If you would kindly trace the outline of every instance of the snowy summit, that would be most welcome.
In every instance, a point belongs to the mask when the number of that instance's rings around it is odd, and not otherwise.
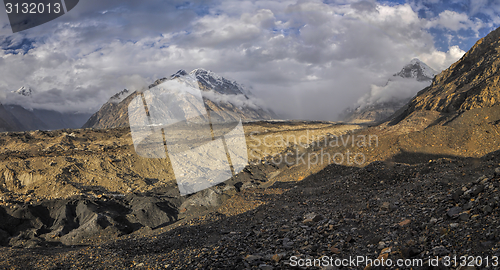
[[[437,73],[437,72],[430,67],[428,65],[416,58],[413,58],[410,63],[404,67],[401,71],[393,75],[394,76],[398,76],[404,78],[412,78],[417,80],[418,81],[432,81],[432,80]]]
[[[22,86],[22,87],[15,91],[12,91],[12,93],[14,93],[24,96],[31,97],[33,93],[33,90],[29,87]]]
[[[195,76],[202,86],[206,88],[211,89],[221,94],[237,95],[240,94],[246,95],[247,91],[238,83],[235,81],[231,81],[209,70],[201,68],[196,68],[188,74]]]
[[[125,89],[121,91],[112,96],[109,100],[109,102],[114,103],[118,103],[120,102],[131,94],[128,89]]]

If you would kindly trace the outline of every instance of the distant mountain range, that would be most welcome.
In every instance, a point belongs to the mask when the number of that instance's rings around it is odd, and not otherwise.
[[[409,64],[405,66],[398,72],[388,79],[386,84],[383,86],[372,85],[371,91],[361,97],[352,107],[348,108],[341,113],[340,118],[344,121],[348,122],[361,123],[365,122],[372,123],[379,123],[383,121],[393,114],[402,107],[420,90],[429,85],[437,72],[418,59],[413,59]]]
[[[252,96],[252,94],[235,81],[231,81],[210,71],[199,68],[188,73],[184,70],[180,70],[169,77],[159,79],[149,86],[150,89],[169,80],[174,80],[180,77],[189,76],[193,76],[197,81],[204,100],[206,109],[208,110],[212,121],[237,122],[241,119],[244,121],[261,120],[267,120],[277,118],[276,114],[270,110],[261,106],[259,100]],[[92,115],[88,121],[83,126],[83,128],[97,128],[102,129],[129,126],[128,111],[128,106],[132,99],[139,94],[138,91],[130,93],[129,90],[123,90],[112,97],[103,105],[99,111]]]
[[[80,128],[90,116],[92,114],[84,113],[79,113],[75,112],[63,113],[54,110],[38,109],[27,109],[19,105],[13,104],[0,104],[0,132],[5,131],[16,131],[39,130],[52,130],[68,128]],[[32,88],[24,86],[11,93],[23,96],[23,98],[32,98],[34,91]]]
[[[20,105],[12,104],[0,104],[0,132],[8,131],[51,130],[70,128],[98,128],[103,129],[117,127],[124,127],[129,125],[127,108],[129,103],[138,93],[125,89],[113,95],[95,114],[74,112],[62,113],[54,110],[34,109],[27,109]],[[223,121],[230,122],[234,121],[268,120],[278,117],[270,110],[266,110],[252,94],[235,81],[231,81],[210,71],[201,68],[188,72],[181,70],[169,77],[158,79],[148,87],[151,88],[168,80],[173,80],[182,76],[194,76],[198,81],[199,87],[203,94],[205,105],[214,121]],[[24,99],[30,99],[37,94],[30,86],[23,86],[17,90],[10,92],[14,95],[20,95]]]

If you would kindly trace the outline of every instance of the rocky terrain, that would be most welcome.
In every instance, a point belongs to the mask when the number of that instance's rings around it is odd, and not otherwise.
[[[30,198],[34,200],[66,198],[76,195],[94,196],[110,194],[137,192],[141,193],[162,187],[173,180],[169,160],[143,158],[135,153],[129,129],[125,128],[106,130],[94,130],[88,129],[76,130],[41,131],[0,133],[1,148],[0,190],[4,200],[10,196],[21,196],[23,200]],[[272,156],[284,151],[294,144],[305,146],[314,141],[317,136],[327,133],[339,135],[361,127],[353,125],[345,125],[327,122],[308,123],[304,122],[284,122],[265,122],[245,123],[244,128],[247,140],[249,161],[255,163],[268,156]],[[284,141],[285,137],[296,138],[298,143]]]
[[[3,180],[0,232],[3,245],[0,266],[11,269],[291,269],[292,259],[317,259],[325,255],[341,259],[360,255],[370,258],[421,259],[427,264],[430,256],[458,255],[498,256],[498,196],[500,155],[496,151],[500,150],[497,121],[500,117],[498,106],[466,111],[459,117],[436,123],[436,115],[430,114],[388,125],[362,129],[325,122],[311,123],[278,121],[247,123],[245,130],[250,151],[255,150],[262,155],[237,176],[217,186],[190,196],[180,197],[167,170],[159,174],[159,169],[168,165],[159,161],[141,159],[134,154],[127,128],[106,130],[75,130],[2,134],[5,145]],[[367,159],[361,164],[335,161],[302,163],[300,156],[342,153],[363,153]],[[369,145],[341,142],[353,136],[376,135],[378,140]],[[281,139],[294,134],[303,140],[296,145],[281,143]],[[45,179],[29,176],[28,172],[48,175]],[[289,155],[288,162],[279,162],[279,156]],[[266,137],[271,141],[257,147]],[[410,120],[424,122],[420,126]],[[429,127],[425,120],[435,123]]]
[[[37,202],[30,199],[21,200],[12,198],[1,208],[3,243],[12,247],[0,248],[2,256],[1,266],[10,269],[117,269],[291,269],[292,255],[299,259],[316,259],[325,256],[344,259],[350,256],[366,256],[372,259],[421,259],[427,265],[430,256],[498,256],[499,241],[498,228],[500,173],[500,152],[493,152],[478,158],[426,154],[406,161],[374,161],[363,167],[328,164],[309,165],[293,162],[289,164],[275,163],[271,160],[249,167],[236,177],[218,186],[185,198],[179,198],[166,187],[121,195],[117,194],[81,195],[68,198]],[[317,152],[321,145],[317,144],[307,148],[306,153]],[[361,269],[364,265],[343,268]],[[428,267],[413,267],[413,269],[431,269]],[[457,269],[442,267],[437,269]]]
[[[0,178],[0,244],[15,247],[34,247],[98,243],[134,233],[161,228],[190,216],[196,216],[214,209],[238,191],[267,181],[272,178],[265,173],[277,174],[278,169],[274,166],[263,164],[260,160],[264,157],[275,155],[289,148],[293,144],[285,144],[281,139],[283,135],[296,138],[299,145],[306,146],[315,140],[315,136],[326,133],[339,135],[359,127],[326,122],[309,123],[280,121],[249,123],[245,124],[250,162],[260,166],[252,166],[225,183],[230,187],[223,186],[187,197],[180,197],[169,160],[142,158],[134,153],[130,132],[127,128],[104,130],[74,130],[14,132],[0,134],[3,147]],[[306,148],[295,145],[302,154]],[[263,145],[265,135],[269,137]]]

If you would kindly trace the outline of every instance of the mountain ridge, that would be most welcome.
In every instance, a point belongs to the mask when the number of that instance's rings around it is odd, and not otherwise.
[[[409,103],[405,109],[391,117],[391,124],[393,125],[398,123],[409,116],[414,112],[419,111],[434,111],[442,114],[459,113],[477,108],[491,107],[500,103],[500,78],[499,74],[500,70],[500,28],[497,28],[479,41],[460,59],[435,77],[431,85],[420,91]]]
[[[244,90],[242,86],[235,81],[231,81],[217,74],[205,69],[199,68],[188,73],[184,70],[180,70],[168,77],[158,79],[148,87],[150,89],[169,80],[174,80],[184,76],[193,76],[197,81],[204,100],[206,109],[209,111],[212,121],[219,122],[237,122],[240,118],[244,121],[259,120],[267,120],[276,118],[274,112],[262,108],[256,99],[249,97],[248,91]],[[105,128],[126,127],[129,125],[128,112],[128,105],[140,91],[134,91],[117,103],[108,101],[94,114],[89,119],[81,128]]]

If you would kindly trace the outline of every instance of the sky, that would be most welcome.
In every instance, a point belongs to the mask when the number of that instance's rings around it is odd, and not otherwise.
[[[114,94],[124,89],[137,90],[143,88],[159,78],[166,77],[181,69],[205,68],[242,84],[274,111],[284,118],[314,120],[335,120],[338,114],[353,104],[375,85],[380,85],[414,58],[418,58],[437,71],[442,71],[456,61],[481,38],[500,25],[500,0],[448,0],[371,1],[331,0],[228,1],[224,0],[190,1],[83,0],[67,14],[40,26],[13,34],[5,10],[0,11],[0,103],[19,103],[28,107],[93,113]],[[34,88],[36,95],[27,99],[10,93],[23,86]]]

